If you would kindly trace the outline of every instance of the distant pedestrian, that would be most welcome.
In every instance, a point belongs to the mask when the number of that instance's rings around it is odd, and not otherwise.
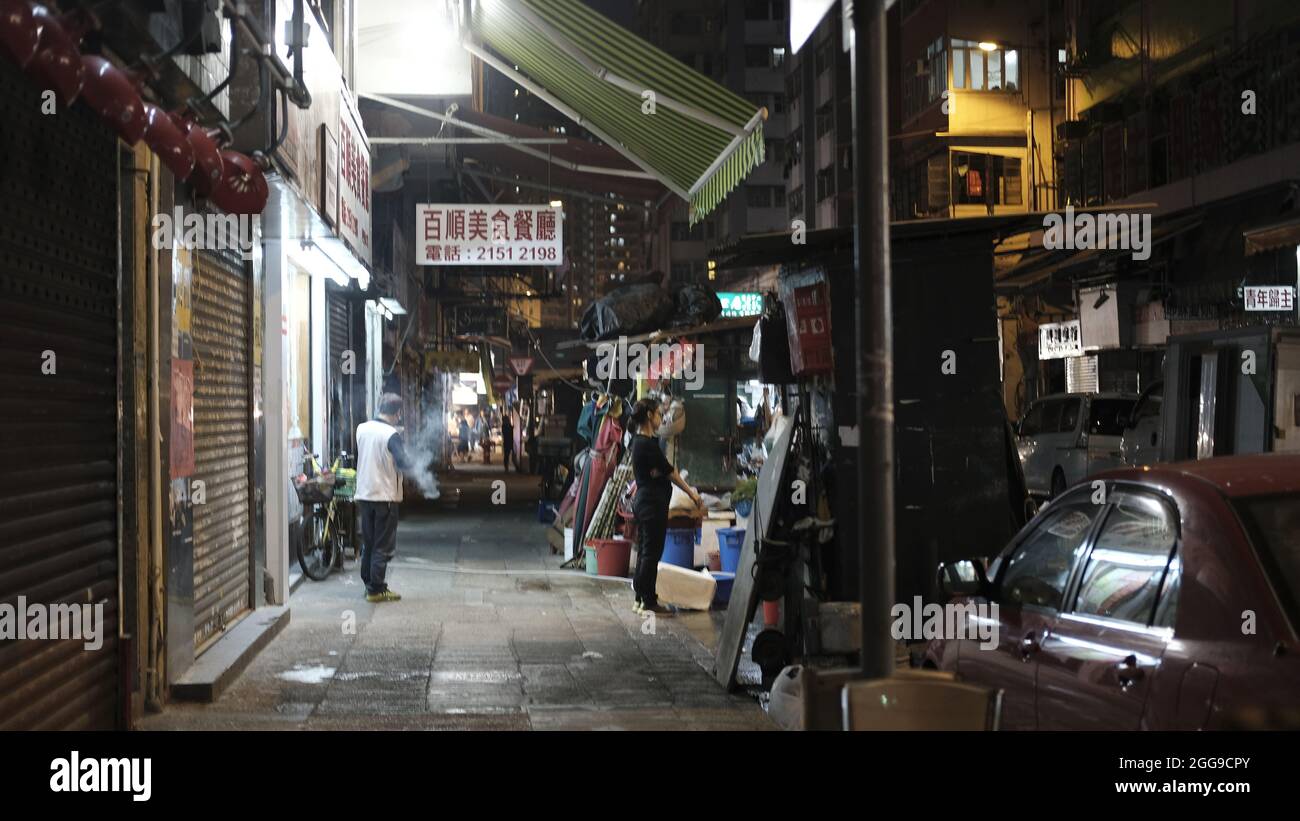
[[[458,451],[463,461],[468,461],[470,452],[470,430],[466,415],[462,415],[459,421],[458,430]]]
[[[507,411],[502,418],[501,427],[503,450],[503,463],[505,471],[509,472],[512,457],[515,457],[515,467],[517,473],[519,470],[518,458],[514,456],[515,451],[514,438],[514,427],[512,422],[510,413]]]
[[[491,434],[487,419],[487,412],[483,411],[478,417],[475,423],[475,438],[479,444],[483,454],[483,463],[488,464],[490,458],[491,442]]]
[[[370,602],[398,602],[402,597],[386,585],[386,568],[395,554],[399,504],[403,500],[401,472],[411,467],[403,446],[401,435],[396,426],[401,420],[402,398],[395,394],[384,394],[380,402],[378,418],[362,423],[357,430],[357,482],[355,498],[361,523],[363,546],[360,562],[360,574],[366,589],[366,600]]]

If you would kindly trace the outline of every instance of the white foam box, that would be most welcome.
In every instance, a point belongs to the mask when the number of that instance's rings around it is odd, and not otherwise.
[[[700,572],[661,562],[658,566],[656,595],[660,602],[684,609],[697,610],[709,610],[716,591],[716,580],[707,570]]]
[[[564,528],[564,557],[565,561],[571,560],[574,556],[574,528]]]

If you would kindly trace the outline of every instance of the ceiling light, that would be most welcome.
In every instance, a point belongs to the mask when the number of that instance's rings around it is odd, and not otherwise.
[[[998,49],[998,46],[995,42],[983,41],[978,44],[980,49],[986,52],[990,52]]]

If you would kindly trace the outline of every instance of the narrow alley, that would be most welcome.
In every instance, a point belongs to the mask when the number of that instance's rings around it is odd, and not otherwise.
[[[441,478],[443,495],[437,504],[403,513],[389,584],[404,597],[397,603],[367,604],[353,561],[321,583],[303,579],[291,596],[292,621],[212,705],[173,703],[167,711],[143,719],[141,730],[445,729],[556,730],[744,730],[773,728],[755,699],[742,691],[727,695],[711,676],[716,628],[709,612],[679,613],[675,618],[656,620],[653,632],[633,610],[629,585],[594,579],[579,571],[559,569],[563,558],[551,554],[536,518],[536,478],[470,465]],[[505,478],[506,505],[491,504],[492,482]]]

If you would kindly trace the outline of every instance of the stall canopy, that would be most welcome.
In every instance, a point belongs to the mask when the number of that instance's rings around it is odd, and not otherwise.
[[[713,210],[764,157],[762,121],[768,113],[717,84],[575,0],[474,0],[461,34],[467,49],[491,66],[522,85],[618,151],[689,203],[692,224]]]

